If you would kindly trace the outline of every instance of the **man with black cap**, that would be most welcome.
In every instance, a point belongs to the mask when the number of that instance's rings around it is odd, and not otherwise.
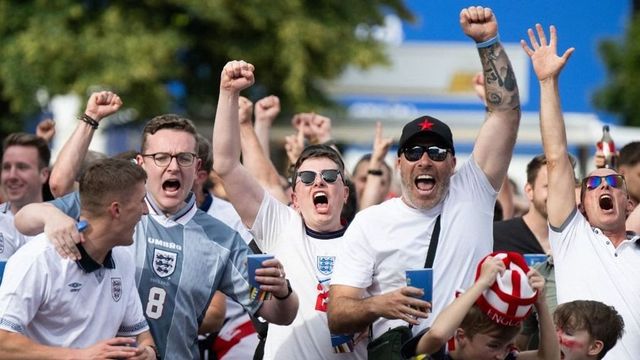
[[[329,312],[329,326],[333,333],[351,333],[365,331],[371,326],[373,340],[391,328],[412,324],[414,333],[428,326],[436,315],[453,300],[456,289],[469,287],[472,283],[476,264],[492,249],[492,229],[493,211],[496,197],[509,165],[520,118],[519,96],[514,74],[505,51],[499,41],[496,20],[490,8],[470,7],[461,11],[460,20],[464,33],[476,41],[484,71],[487,100],[486,120],[481,128],[470,159],[457,169],[452,132],[444,122],[430,116],[422,116],[405,125],[399,143],[397,166],[401,175],[401,196],[364,210],[357,214],[344,236],[344,247],[337,257],[331,284]],[[406,285],[405,269],[433,268],[433,300],[431,304],[419,299],[423,290]],[[428,249],[436,249],[433,264],[426,264]],[[433,313],[427,321],[418,321],[427,317],[429,307]],[[439,237],[435,229],[437,221],[440,225]]]

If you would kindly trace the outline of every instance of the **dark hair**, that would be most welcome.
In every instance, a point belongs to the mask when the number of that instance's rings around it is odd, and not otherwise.
[[[86,170],[81,177],[79,183],[79,190],[82,206],[82,210],[94,216],[100,216],[103,207],[115,197],[120,197],[124,199],[130,197],[134,185],[140,182],[144,182],[147,177],[146,172],[139,166],[127,160],[119,159],[107,158],[94,161]]]
[[[197,134],[197,155],[201,160],[201,165],[199,170],[203,170],[208,173],[212,171],[213,167],[213,159],[211,143],[210,144],[209,140],[200,134]]]
[[[109,157],[105,154],[97,151],[89,150],[88,150],[84,158],[83,159],[79,169],[75,180],[79,182],[82,175],[90,165],[98,160],[104,159]]]
[[[546,158],[544,154],[539,154],[532,159],[527,165],[526,171],[527,177],[527,183],[533,186],[541,167],[547,164]]]
[[[135,162],[136,158],[139,153],[137,150],[126,150],[112,156],[112,158],[127,160]]]
[[[303,150],[296,162],[292,170],[291,179],[291,183],[293,188],[295,188],[296,179],[296,175],[302,163],[308,159],[315,158],[327,158],[333,161],[337,165],[343,179],[346,176],[344,172],[345,167],[341,156],[335,149],[330,146],[322,144],[315,144],[307,147]]]
[[[346,203],[343,205],[341,213],[341,218],[343,225],[347,226],[354,218],[357,211],[357,206],[358,206],[357,202],[355,184],[347,177],[344,178],[344,183],[349,189],[349,194]]]
[[[51,154],[47,142],[43,139],[33,134],[18,132],[20,133],[10,133],[5,139],[3,143],[3,154],[10,146],[17,146],[34,147],[38,150],[39,166],[40,169],[50,166],[49,165]]]
[[[145,152],[147,137],[149,134],[154,135],[158,130],[166,129],[181,130],[193,135],[197,143],[197,132],[195,126],[192,121],[175,114],[163,114],[155,117],[149,121],[148,121],[143,130],[141,142],[141,153]]]
[[[362,164],[366,161],[370,161],[373,154],[369,153],[364,155],[357,161],[357,162],[353,169],[353,171],[352,175],[355,176],[356,171],[361,164]],[[382,162],[382,166],[387,169],[387,174],[386,178],[389,183],[391,182],[392,172],[391,167],[383,160]]]
[[[632,166],[640,162],[640,141],[635,141],[627,144],[620,149],[619,153],[619,157],[618,166],[624,165],[628,166]]]
[[[544,154],[539,154],[534,157],[527,165],[526,171],[527,177],[527,183],[533,187],[541,167],[547,165],[547,161]],[[572,168],[575,168],[577,162],[576,158],[572,155],[568,153],[569,160],[571,164]],[[578,181],[576,179],[576,184]]]
[[[471,338],[477,334],[485,334],[490,335],[500,340],[507,342],[511,341],[520,333],[522,326],[510,326],[502,325],[491,320],[477,305],[473,305],[469,310],[460,325],[460,327],[464,330],[467,337]]]
[[[559,305],[554,312],[554,321],[557,327],[562,329],[569,328],[576,330],[586,330],[593,340],[599,340],[603,342],[603,351],[598,355],[598,359],[602,359],[606,354],[616,343],[622,337],[624,330],[624,321],[614,307],[605,304],[598,301],[586,300],[577,300]]]

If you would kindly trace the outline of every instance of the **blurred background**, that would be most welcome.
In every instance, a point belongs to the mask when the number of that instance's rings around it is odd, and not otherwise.
[[[484,108],[472,88],[472,78],[481,68],[475,45],[459,30],[459,10],[474,4],[457,0],[441,1],[407,0],[289,0],[273,1],[251,0],[152,0],[130,1],[100,0],[0,1],[0,138],[13,131],[32,131],[41,119],[52,116],[57,125],[53,144],[54,156],[72,131],[91,91],[107,89],[117,92],[125,103],[124,110],[103,121],[90,148],[110,154],[138,148],[141,125],[153,116],[168,112],[183,114],[195,121],[203,135],[210,136],[214,119],[220,70],[229,59],[243,59],[256,65],[256,84],[244,95],[255,101],[271,93],[280,97],[283,110],[272,131],[273,159],[279,159],[284,136],[294,133],[289,120],[295,112],[319,112],[332,118],[334,139],[344,151],[349,168],[360,155],[370,151],[376,121],[382,121],[385,136],[398,139],[403,123],[427,113],[448,123],[453,130],[457,156],[462,160],[469,155],[478,129],[484,118]],[[542,150],[538,126],[539,88],[529,60],[518,43],[537,22],[548,28],[552,23],[558,28],[560,53],[572,46],[577,49],[561,75],[561,94],[571,152],[579,159],[578,176],[593,167],[591,157],[607,123],[618,148],[640,136],[640,52],[640,1],[552,0],[502,1],[481,2],[497,14],[501,39],[511,58],[520,89],[523,117],[509,175],[520,185],[524,184],[526,162]],[[387,160],[392,165],[394,150]]]

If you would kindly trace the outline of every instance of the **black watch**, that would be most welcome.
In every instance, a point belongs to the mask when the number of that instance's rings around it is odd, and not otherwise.
[[[293,291],[289,280],[287,279],[285,279],[287,284],[288,292],[285,296],[281,297],[277,296],[274,294],[273,295],[276,299],[280,300],[284,300],[288,298],[289,298]]]

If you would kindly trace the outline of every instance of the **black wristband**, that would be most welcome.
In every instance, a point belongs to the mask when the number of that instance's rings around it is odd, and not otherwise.
[[[98,129],[99,123],[94,119],[86,114],[83,114],[77,118],[80,120],[86,123],[91,126],[94,130],[97,129]]]
[[[161,359],[158,352],[157,347],[153,345],[147,345],[145,346],[151,348],[154,352],[156,359],[159,360]]]
[[[274,294],[273,295],[276,299],[280,300],[284,300],[288,298],[289,298],[293,291],[289,280],[287,279],[285,279],[285,280],[287,284],[288,292],[285,296],[281,297],[277,296]]]
[[[369,169],[367,173],[370,175],[378,176],[382,176],[383,175],[383,171],[380,169]]]

